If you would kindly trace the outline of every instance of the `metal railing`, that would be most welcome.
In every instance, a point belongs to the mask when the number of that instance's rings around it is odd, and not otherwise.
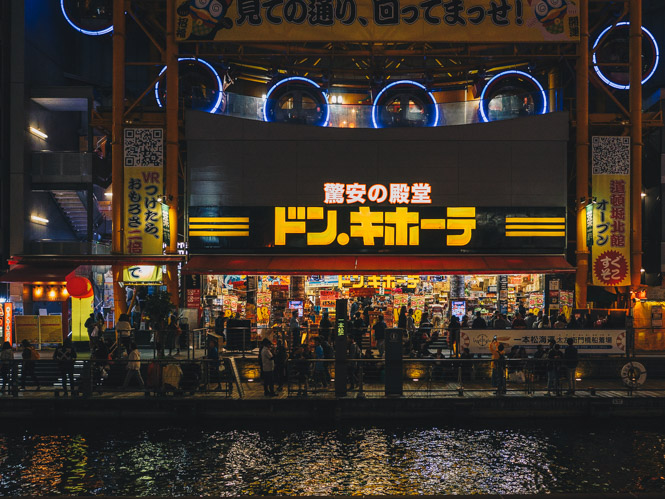
[[[580,396],[642,396],[665,397],[665,360],[651,357],[630,358],[581,358],[574,367],[565,360],[537,359],[532,358],[493,360],[488,358],[472,359],[443,358],[439,359],[349,359],[340,363],[332,359],[295,358],[277,366],[271,376],[275,389],[281,388],[287,397],[311,396],[322,397],[342,396],[359,397],[380,397],[391,395],[419,398],[462,396],[474,397],[563,395],[571,391]],[[261,395],[260,380],[258,358],[238,359],[238,369],[229,357],[217,359],[154,359],[134,361],[124,358],[77,360],[68,364],[49,359],[27,361],[18,359],[3,361],[0,370],[3,393],[16,396],[43,396],[44,392],[58,396],[70,392],[79,396],[94,397],[121,392],[186,396],[219,392],[225,396],[244,391],[248,397]],[[344,376],[342,394],[339,390],[342,383],[338,376]]]

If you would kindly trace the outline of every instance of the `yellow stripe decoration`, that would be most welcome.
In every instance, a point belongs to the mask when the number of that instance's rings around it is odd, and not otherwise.
[[[249,217],[189,217],[189,224],[196,223],[245,223],[245,224],[249,223]]]
[[[506,225],[506,230],[515,229],[531,229],[552,230],[557,229],[561,230],[565,230],[565,225]]]
[[[511,231],[513,232],[506,231],[506,237],[565,237],[565,231]]]
[[[231,237],[249,237],[249,231],[190,231],[189,234],[191,236],[208,236]]]
[[[201,229],[250,229],[249,224],[226,225],[208,224],[190,224],[190,230]]]
[[[537,217],[506,217],[505,220],[506,224],[513,223],[560,223],[558,224],[565,223],[565,217],[545,217],[541,218]]]

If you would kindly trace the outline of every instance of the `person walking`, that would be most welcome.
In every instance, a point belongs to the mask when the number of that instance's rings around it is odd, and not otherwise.
[[[578,364],[578,351],[574,344],[573,338],[569,337],[567,340],[567,346],[563,355],[565,363],[566,375],[568,383],[568,390],[565,395],[574,395],[576,386],[576,368]]]
[[[328,312],[324,312],[320,321],[319,326],[319,336],[324,340],[329,340],[332,327],[332,322],[330,321]]]
[[[97,320],[93,311],[85,322],[84,325],[87,331],[89,339],[89,344],[90,352],[93,352],[96,345],[98,333]]]
[[[120,345],[122,345],[128,354],[131,343],[131,337],[132,327],[129,320],[129,316],[126,314],[121,314],[118,321],[115,326],[115,328],[117,335],[117,339]]]
[[[264,386],[264,396],[275,396],[274,381],[274,371],[275,365],[272,344],[266,337],[262,343],[263,347],[261,351],[261,359],[263,376]]]
[[[377,319],[377,321],[373,327],[374,335],[378,349],[379,357],[380,358],[384,357],[385,347],[385,342],[386,326],[383,314],[380,314]]]
[[[277,384],[277,391],[282,391],[284,384],[287,379],[286,371],[286,367],[288,355],[282,339],[278,339],[274,357],[275,365],[275,381]]]
[[[13,361],[14,359],[12,346],[9,341],[5,341],[0,352],[0,372],[3,382],[1,394],[2,392],[4,394],[7,388],[7,393],[11,393],[12,389],[11,381],[12,382]]]
[[[36,390],[40,390],[40,382],[35,373],[36,362],[41,356],[26,338],[21,343],[23,347],[22,356],[22,364],[21,389],[25,390],[27,378],[30,377],[36,385]]]
[[[145,385],[140,372],[140,353],[138,349],[136,344],[132,342],[130,345],[130,351],[128,359],[127,370],[127,374],[123,383],[122,388],[127,388],[132,379],[136,377],[138,381],[140,388],[143,389]]]
[[[460,325],[459,320],[456,315],[452,315],[447,329],[449,334],[448,339],[450,350],[450,358],[458,353],[458,345],[460,333]]]
[[[58,346],[54,352],[53,359],[58,362],[58,366],[62,380],[62,384],[65,398],[68,396],[67,383],[69,379],[69,385],[73,396],[74,394],[74,363],[77,357],[77,354],[72,344],[71,338],[67,337],[61,346]]]

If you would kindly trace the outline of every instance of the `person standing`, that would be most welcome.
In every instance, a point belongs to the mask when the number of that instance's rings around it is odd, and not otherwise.
[[[287,379],[286,372],[287,357],[288,357],[286,348],[284,346],[284,342],[282,339],[278,339],[274,357],[275,365],[275,380],[277,384],[277,390],[281,391],[286,380]]]
[[[214,325],[215,333],[215,334],[221,337],[224,342],[226,342],[226,337],[224,332],[225,324],[225,317],[224,317],[222,312],[220,311],[218,315],[215,319]]]
[[[222,389],[219,370],[220,366],[220,358],[219,353],[216,342],[214,338],[210,338],[208,345],[208,349],[206,359],[208,362],[208,383],[217,383],[216,391],[221,391]]]
[[[319,336],[324,340],[330,340],[330,335],[332,324],[329,318],[328,312],[324,312],[320,321],[319,326]]]
[[[292,310],[291,317],[289,325],[289,329],[290,335],[292,339],[292,349],[296,348],[301,345],[300,330],[300,325],[298,319],[298,310]]]
[[[262,343],[263,347],[261,351],[261,359],[263,376],[264,386],[264,396],[275,396],[274,381],[274,367],[275,367],[273,350],[271,342],[266,337]],[[297,314],[297,310],[293,312]]]
[[[27,378],[30,377],[35,384],[37,385],[36,390],[40,390],[40,382],[35,373],[36,361],[41,356],[26,338],[22,342],[23,349],[22,354],[23,363],[22,364],[21,389],[25,390]]]
[[[323,361],[325,357],[324,351],[322,345],[321,339],[317,336],[314,340],[315,344],[315,348],[314,352],[317,360],[314,367],[314,379],[315,387],[320,383],[323,388],[327,388],[327,384],[326,367]]]
[[[77,357],[76,352],[72,344],[71,338],[69,337],[64,340],[62,345],[57,347],[54,352],[53,359],[58,361],[58,365],[61,377],[62,377],[62,384],[65,398],[68,396],[67,383],[69,378],[70,391],[74,394],[74,363]]]
[[[485,320],[483,319],[480,311],[477,311],[475,315],[477,315],[476,316],[472,323],[472,329],[485,329],[487,328],[487,324]]]
[[[127,370],[127,374],[125,378],[124,382],[122,386],[123,389],[128,387],[131,380],[135,377],[137,378],[140,388],[143,389],[145,385],[140,372],[140,353],[135,343],[130,343],[130,351],[128,359]]]
[[[568,383],[568,390],[565,395],[574,395],[576,386],[576,368],[578,364],[578,351],[574,344],[574,339],[569,337],[567,340],[567,345],[563,356],[565,361],[566,375]]]
[[[456,315],[452,315],[449,322],[448,327],[448,341],[450,349],[450,357],[458,353],[458,349],[457,348],[459,340],[460,332],[460,325],[459,320]]]
[[[384,356],[385,348],[385,342],[386,326],[383,314],[379,314],[376,324],[373,326],[374,336],[378,348],[379,358],[381,358]]]
[[[5,341],[0,354],[0,374],[3,380],[2,391],[0,392],[4,394],[6,389],[9,394],[12,390],[11,382],[13,367],[13,362],[14,358],[11,344],[7,341]]]
[[[550,343],[550,348],[547,353],[547,357],[548,361],[547,366],[547,391],[546,396],[550,396],[551,392],[555,392],[555,396],[560,394],[559,375],[560,364],[563,357],[558,344],[552,339]]]
[[[96,345],[97,338],[98,334],[98,328],[95,330],[97,326],[97,320],[93,311],[85,322],[84,327],[86,328],[89,338],[90,352],[93,352]]]

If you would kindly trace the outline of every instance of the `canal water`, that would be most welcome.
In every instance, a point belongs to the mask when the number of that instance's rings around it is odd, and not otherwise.
[[[280,422],[269,425],[243,426],[226,422],[203,426],[166,426],[128,421],[122,425],[110,425],[101,421],[95,424],[27,428],[5,424],[0,432],[0,495],[79,494],[128,495],[282,495],[515,493],[572,492],[618,492],[637,491],[665,493],[665,429],[659,424],[631,428],[618,421],[611,424],[547,423],[525,426],[519,423],[481,424],[475,427],[358,425],[348,426],[286,426]]]

